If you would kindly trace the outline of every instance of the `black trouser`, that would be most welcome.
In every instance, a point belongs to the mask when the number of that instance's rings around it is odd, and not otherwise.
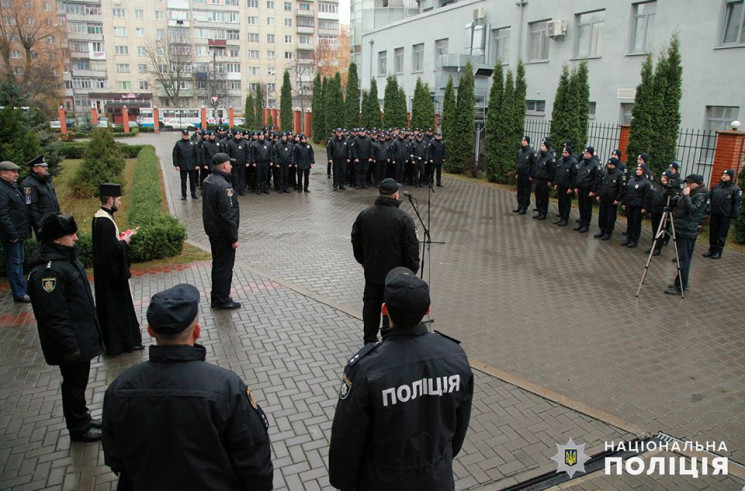
[[[245,169],[245,184],[244,188],[248,188],[252,190],[256,190],[256,167],[252,166],[253,165],[248,165]]]
[[[548,181],[543,179],[535,179],[534,183],[535,185],[535,196],[537,212],[541,215],[547,215],[549,202],[549,194]]]
[[[618,205],[614,203],[614,199],[610,198],[601,198],[599,206],[599,210],[598,225],[603,235],[612,236],[617,218]]]
[[[310,169],[297,169],[297,190],[308,190]]]
[[[240,194],[244,194],[246,186],[246,163],[236,163],[231,169],[231,174],[233,177],[233,185],[236,191]]]
[[[710,227],[709,246],[711,251],[714,252],[722,253],[727,238],[730,225],[730,218],[724,215],[710,214]]]
[[[441,177],[443,164],[441,163],[439,164],[434,164],[434,166],[436,177],[436,181],[437,185],[441,185]]]
[[[345,186],[346,173],[347,169],[347,164],[346,159],[333,159],[333,185],[336,189],[336,187]]]
[[[684,238],[678,237],[676,240],[680,263],[681,276],[683,282],[682,289],[680,284],[679,277],[676,275],[674,283],[679,290],[684,290],[688,289],[688,280],[691,261],[695,246],[696,238]]]
[[[268,160],[263,162],[256,162],[256,188],[257,192],[267,190],[269,189],[269,164]]]
[[[279,186],[281,185],[280,168],[280,164],[274,163],[270,168],[270,173],[272,178],[273,186],[276,191],[280,191],[283,189]]]
[[[569,188],[560,186],[557,186],[558,207],[559,211],[559,217],[562,222],[567,223],[569,219],[569,215],[571,210],[572,200],[572,194],[568,194],[567,192]]]
[[[381,318],[381,308],[384,300],[384,284],[374,283],[366,280],[363,296],[363,340],[364,344],[372,342],[376,342],[380,326]],[[383,317],[383,327],[387,328],[389,324],[387,316]]]
[[[87,432],[91,427],[90,423],[91,419],[86,403],[85,394],[88,382],[90,370],[90,360],[77,363],[61,365],[59,366],[62,377],[61,387],[63,411],[67,428],[70,434],[81,434]]]
[[[586,189],[578,188],[578,201],[580,217],[580,221],[579,223],[580,227],[585,227],[589,228],[591,222],[592,214],[593,198],[589,196],[590,189]]]
[[[663,213],[652,213],[650,214],[652,226],[652,231],[653,241],[656,236],[658,232],[659,226],[662,220]],[[655,250],[660,251],[662,248],[668,241],[667,230],[662,230],[663,234],[657,241],[655,248]]]
[[[288,166],[287,179],[288,186],[289,188],[298,189],[298,186],[296,178],[297,168],[293,165]]]
[[[433,175],[434,177],[434,164],[428,161],[427,161],[424,166],[424,172],[425,182],[428,186],[434,184]]]
[[[628,223],[627,238],[630,242],[638,242],[640,237],[641,230],[642,210],[642,206],[633,206],[627,205],[626,210]]]
[[[231,300],[230,294],[235,258],[235,250],[228,239],[220,238],[216,238],[209,236],[212,256],[212,270],[211,274],[212,282],[211,302],[214,304],[224,304]]]
[[[358,162],[354,163],[355,173],[355,186],[360,187],[367,187],[367,177],[369,170],[369,160],[365,159]]]
[[[208,166],[204,166],[200,169],[199,184],[200,188],[202,187],[204,179],[209,175],[211,174],[211,171],[210,171]]]
[[[396,159],[393,166],[393,175],[388,177],[392,177],[395,180],[400,184],[404,182],[404,175],[406,163],[406,159]]]
[[[280,164],[274,163],[274,171],[275,189],[279,191],[284,191],[288,190],[288,176],[289,164]]]
[[[327,176],[331,176],[332,174],[332,164],[330,161],[327,165]]]
[[[376,186],[386,177],[386,173],[387,161],[383,160],[379,160],[375,162],[374,175],[374,182]]]
[[[182,198],[187,196],[186,186],[187,176],[189,181],[189,187],[192,197],[196,197],[197,176],[198,178],[197,169],[186,170],[182,169],[180,170],[181,192]]]
[[[532,186],[532,182],[528,178],[524,176],[518,175],[517,180],[517,196],[518,208],[522,210],[527,210],[530,206],[530,197]],[[439,177],[438,182],[439,184]]]

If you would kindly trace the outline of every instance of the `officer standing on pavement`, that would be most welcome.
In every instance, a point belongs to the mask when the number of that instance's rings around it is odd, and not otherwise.
[[[283,132],[281,136],[281,140],[274,144],[273,149],[273,160],[275,168],[275,189],[283,193],[289,193],[288,184],[288,174],[289,168],[294,162],[294,158],[295,144],[289,140],[289,136],[288,132]]]
[[[426,168],[427,180],[430,186],[432,185],[434,179],[436,178],[436,187],[443,187],[441,178],[443,163],[447,160],[447,156],[445,144],[442,138],[442,134],[439,130],[429,141],[430,149],[430,158],[428,166]]]
[[[564,145],[562,152],[562,156],[556,162],[554,177],[554,189],[556,190],[558,199],[558,208],[559,214],[554,224],[562,227],[567,225],[571,209],[573,192],[573,185],[575,177],[576,167],[576,161],[572,156],[572,149],[571,145]]]
[[[537,214],[532,217],[538,220],[545,220],[548,212],[549,198],[550,189],[554,176],[555,155],[551,147],[550,141],[547,137],[542,140],[539,150],[539,153],[535,156],[533,168],[530,179],[533,180],[535,187],[535,197]]]
[[[296,189],[298,193],[303,192],[310,193],[309,186],[309,177],[311,168],[315,165],[314,151],[312,146],[307,143],[307,138],[305,134],[301,134],[299,137],[299,143],[295,144],[294,156],[293,157],[294,164],[297,168],[297,180]]]
[[[348,164],[350,156],[347,140],[344,136],[342,128],[336,128],[335,135],[329,141],[327,145],[327,155],[328,163],[332,166],[333,176],[333,187],[334,191],[338,190],[345,190],[346,172],[346,168]]]
[[[180,284],[153,295],[147,311],[148,332],[158,343],[149,349],[150,359],[127,370],[115,379],[106,391],[103,406],[103,447],[105,462],[119,477],[119,489],[237,490],[272,490],[273,476],[267,418],[257,403],[250,388],[233,372],[205,362],[206,348],[196,343],[202,333],[199,318],[199,292],[193,285]]]
[[[710,208],[710,221],[709,250],[702,256],[720,260],[724,247],[727,238],[731,220],[739,218],[742,190],[734,183],[735,169],[726,169],[722,175],[720,183],[712,189],[711,193]]]
[[[211,308],[225,310],[240,308],[241,304],[231,299],[230,294],[236,250],[239,244],[238,230],[240,221],[238,200],[233,185],[231,171],[232,161],[226,153],[218,153],[213,158],[213,173],[205,179],[203,190],[203,225],[210,242],[212,257],[212,279]]]
[[[352,228],[351,238],[355,260],[364,268],[365,284],[363,299],[363,320],[364,328],[363,343],[376,343],[381,317],[381,306],[383,302],[384,282],[387,273],[396,266],[404,266],[415,272],[419,269],[419,245],[413,220],[407,213],[399,209],[400,203],[399,199],[400,185],[394,180],[386,177],[379,186],[379,196],[373,205],[360,212]],[[384,318],[384,327],[387,327],[387,318]]]
[[[14,302],[29,303],[30,299],[26,291],[26,281],[23,274],[23,265],[25,257],[24,241],[31,236],[31,227],[27,207],[24,199],[16,184],[20,167],[11,161],[1,161],[0,166],[0,240],[3,245],[6,273]]]
[[[45,215],[41,221],[38,236],[40,243],[38,249],[31,255],[28,288],[38,328],[39,338],[46,363],[59,366],[62,377],[61,389],[63,412],[71,442],[93,442],[101,439],[101,421],[92,418],[87,407],[85,395],[89,377],[91,360],[103,352],[102,336],[90,286],[84,267],[77,255],[77,226],[74,217],[57,212]]]
[[[272,143],[266,140],[264,133],[259,133],[258,140],[251,143],[248,149],[249,161],[256,170],[256,194],[258,195],[262,193],[269,194],[269,168],[273,166],[272,157]]]
[[[182,137],[174,146],[172,153],[172,162],[176,170],[180,172],[181,188],[181,200],[186,200],[187,196],[187,186],[186,182],[188,177],[189,183],[189,187],[192,199],[198,199],[196,188],[197,186],[199,160],[197,153],[197,146],[195,142],[190,140],[188,130],[182,130]]]
[[[575,193],[578,199],[578,204],[580,217],[578,226],[573,229],[585,234],[589,229],[592,218],[592,210],[594,194],[592,190],[601,171],[601,167],[597,158],[594,154],[594,148],[588,145],[583,154],[583,158],[577,163],[577,171],[575,175]]]
[[[367,345],[348,361],[343,375],[331,433],[329,455],[329,476],[331,485],[339,489],[414,490],[454,490],[452,462],[464,442],[470,418],[474,384],[473,375],[464,351],[455,340],[438,333],[430,333],[421,320],[429,312],[430,298],[428,285],[407,268],[396,267],[386,275],[383,313],[389,317],[391,327],[384,332],[382,342]]]
[[[59,212],[60,210],[58,199],[48,169],[48,165],[44,160],[44,155],[40,156],[29,162],[30,172],[22,184],[23,191],[28,211],[30,221],[37,238],[42,218],[49,213]]]
[[[609,240],[613,233],[617,217],[618,206],[622,200],[624,195],[626,185],[624,175],[619,168],[620,161],[616,157],[611,157],[608,162],[605,172],[596,182],[594,193],[599,204],[599,211],[598,224],[601,230],[593,236],[602,240]]]
[[[530,145],[530,137],[526,135],[522,138],[521,147],[518,151],[516,172],[517,194],[517,208],[512,211],[521,214],[525,214],[530,205],[530,198],[532,186],[532,180],[531,180],[533,165],[535,158],[535,152]]]

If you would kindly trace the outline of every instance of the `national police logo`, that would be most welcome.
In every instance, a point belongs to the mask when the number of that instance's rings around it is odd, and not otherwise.
[[[257,403],[253,394],[251,391],[250,387],[247,387],[246,393],[248,398],[251,405],[255,410],[258,409],[258,403]]]
[[[26,195],[30,195],[32,191],[32,188],[30,187],[24,187],[24,192]]]
[[[231,199],[234,194],[234,190],[231,188],[227,188],[229,189],[226,189],[227,196]]]
[[[584,473],[585,469],[584,465],[590,458],[585,452],[585,444],[580,445],[576,445],[571,438],[566,445],[561,445],[557,444],[557,454],[550,458],[558,463],[557,473],[564,471],[569,475],[570,479],[578,472]]]
[[[340,386],[339,395],[340,399],[344,400],[348,397],[351,391],[352,383],[345,374],[342,379],[341,388]]]
[[[56,286],[56,278],[42,278],[42,287],[46,293],[52,293],[54,290]]]

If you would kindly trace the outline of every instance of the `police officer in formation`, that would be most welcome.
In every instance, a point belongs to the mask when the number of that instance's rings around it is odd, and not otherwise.
[[[541,143],[539,150],[535,157],[531,174],[531,179],[535,187],[536,210],[537,214],[532,217],[538,220],[544,220],[547,218],[550,188],[554,177],[555,156],[551,146],[549,138],[544,138]]]
[[[441,177],[443,164],[447,161],[447,156],[445,144],[442,138],[442,133],[438,130],[429,141],[430,148],[429,161],[427,165],[427,181],[431,186],[435,177],[436,177],[436,187],[443,187]],[[433,132],[429,128],[428,133]]]
[[[310,193],[309,186],[309,177],[311,168],[313,168],[315,164],[314,151],[312,146],[307,142],[307,138],[305,134],[301,134],[299,137],[299,143],[295,145],[294,164],[296,168],[297,178],[296,190],[299,194],[301,192]]]
[[[249,155],[248,146],[250,142],[243,139],[243,135],[237,130],[232,137],[234,138],[227,143],[227,154],[232,161],[231,168],[232,181],[236,192],[240,195],[244,195],[246,188],[246,168],[249,164]]]
[[[250,165],[256,169],[256,194],[258,195],[262,193],[269,194],[269,171],[271,166],[273,166],[272,157],[272,143],[267,141],[264,133],[259,133],[258,138],[249,145],[248,149]]]
[[[601,172],[601,166],[592,146],[588,146],[583,153],[583,157],[577,165],[577,170],[575,174],[575,193],[578,199],[579,212],[580,216],[578,226],[573,229],[581,233],[586,233],[589,229],[592,217],[593,187]]]
[[[512,211],[521,214],[525,214],[530,205],[530,198],[532,187],[532,174],[535,157],[535,152],[530,145],[530,137],[526,135],[521,142],[521,147],[518,151],[516,170],[517,200],[517,207]]]
[[[370,135],[370,131],[360,130],[360,133],[350,142],[350,155],[351,161],[354,171],[354,185],[355,189],[367,189],[369,172],[371,164],[374,163],[373,154],[373,143]]]
[[[349,148],[347,140],[344,136],[342,128],[336,128],[334,132],[336,134],[327,142],[327,157],[328,161],[332,166],[333,190],[346,190],[345,184],[347,171],[347,165],[350,160]]]
[[[430,298],[428,285],[407,268],[397,266],[385,276],[383,313],[389,320],[390,328],[384,331],[382,342],[368,344],[349,360],[343,373],[331,434],[329,453],[329,479],[332,486],[345,490],[357,489],[394,490],[454,490],[452,461],[462,448],[470,420],[474,380],[466,355],[457,341],[442,334],[429,332],[422,319],[429,312]]]
[[[198,155],[198,144],[190,138],[188,130],[182,130],[182,138],[175,143],[172,153],[172,162],[176,170],[180,172],[181,190],[181,200],[187,200],[187,178],[192,199],[199,199],[196,192],[197,185],[199,164],[202,159]]]
[[[283,132],[279,141],[272,148],[273,154],[272,161],[274,164],[274,173],[273,177],[275,190],[282,193],[289,193],[288,182],[288,175],[290,166],[293,165],[295,149],[296,145],[288,139],[290,134]]]
[[[735,173],[734,169],[728,169],[723,172],[720,182],[711,190],[710,207],[710,222],[709,249],[702,256],[714,259],[720,259],[722,255],[729,229],[731,220],[736,220],[740,215],[742,191],[734,182]]]
[[[1,161],[0,166],[0,240],[3,245],[6,273],[14,302],[29,303],[30,299],[26,291],[26,281],[23,274],[23,266],[25,254],[24,241],[31,236],[31,225],[25,199],[16,185],[20,167],[11,161]]]
[[[559,215],[553,223],[561,227],[567,226],[571,209],[576,168],[576,161],[572,156],[572,146],[566,145],[562,150],[562,156],[555,162],[554,187],[557,193]]]
[[[597,183],[594,193],[599,205],[598,225],[601,230],[593,236],[605,240],[609,240],[612,236],[614,230],[617,217],[618,206],[622,201],[626,187],[625,177],[619,168],[620,161],[615,157],[611,157],[608,162],[605,169]]]
[[[28,163],[30,170],[29,175],[23,180],[22,186],[28,211],[30,221],[37,238],[41,223],[42,218],[47,214],[61,211],[55,189],[52,183],[52,179],[49,174],[48,165],[45,161],[42,154]]]
[[[641,233],[642,217],[646,212],[651,197],[652,185],[648,178],[649,170],[646,163],[642,163],[637,165],[634,175],[628,181],[625,188],[625,192],[622,201],[622,207],[626,214],[628,223],[628,227],[626,241],[621,244],[632,249],[637,246]]]

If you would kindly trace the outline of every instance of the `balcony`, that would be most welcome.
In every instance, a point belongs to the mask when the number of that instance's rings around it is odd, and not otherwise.
[[[314,18],[315,14],[313,10],[297,10],[296,13],[297,17],[309,17]]]
[[[313,43],[305,43],[301,44],[297,44],[297,48],[298,50],[302,50],[315,51],[316,47],[317,46]]]
[[[330,12],[323,12],[319,11],[318,14],[318,18],[321,19],[334,20],[338,20],[339,18],[339,13],[337,12],[332,13]]]
[[[106,78],[106,71],[101,71],[86,69],[71,69],[72,76],[78,78]]]
[[[315,32],[315,28],[311,27],[297,26],[297,33],[300,34],[314,34]]]

